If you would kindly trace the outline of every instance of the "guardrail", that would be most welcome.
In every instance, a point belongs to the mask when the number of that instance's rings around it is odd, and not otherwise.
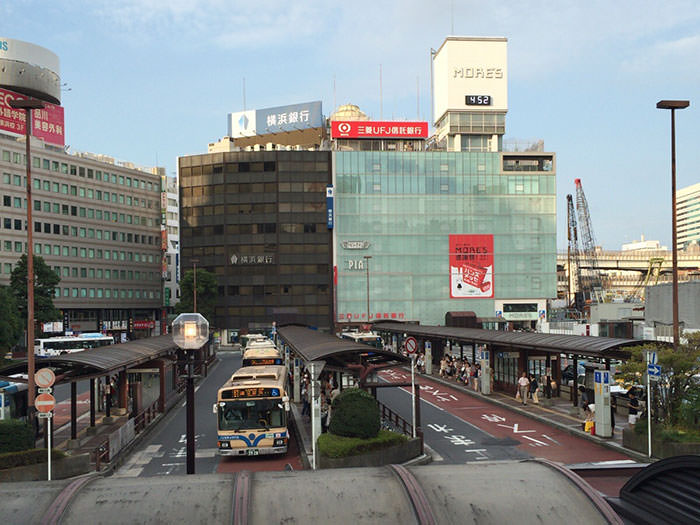
[[[109,462],[109,453],[110,449],[109,444],[109,439],[107,439],[99,445],[94,451],[95,457],[95,470],[99,473],[102,461]]]
[[[134,429],[136,434],[138,434],[143,430],[157,417],[158,413],[158,407],[159,401],[158,399],[145,409],[134,418]]]
[[[411,437],[413,436],[413,425],[394,412],[388,407],[380,402],[378,402],[382,421],[389,421],[394,427],[402,432],[402,433]]]

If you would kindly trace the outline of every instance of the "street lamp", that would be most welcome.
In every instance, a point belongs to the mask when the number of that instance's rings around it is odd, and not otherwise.
[[[675,110],[687,108],[691,103],[687,100],[661,100],[656,105],[657,109],[667,109],[671,110],[671,158],[672,196],[672,276],[673,281],[672,288],[673,316],[673,344],[674,352],[678,350],[680,336],[679,331],[678,279],[677,247],[676,202],[676,167],[675,144]]]
[[[27,240],[28,244],[27,251],[27,359],[28,381],[28,412],[29,418],[33,423],[35,400],[35,390],[34,371],[35,367],[34,350],[34,282],[33,253],[32,195],[30,143],[32,110],[44,108],[44,102],[34,99],[15,99],[9,101],[10,107],[25,110],[26,174],[27,214]]]
[[[367,297],[367,322],[370,323],[370,294],[369,271],[369,260],[373,257],[366,255],[364,257],[365,261],[366,275]]]
[[[173,322],[172,331],[173,341],[179,348],[186,350],[187,358],[186,411],[186,456],[187,474],[195,474],[195,444],[194,383],[194,352],[200,348],[207,342],[209,335],[209,323],[200,313],[181,313]]]

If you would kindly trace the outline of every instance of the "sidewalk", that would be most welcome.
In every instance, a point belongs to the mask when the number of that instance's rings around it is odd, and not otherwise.
[[[416,377],[423,377],[489,402],[574,435],[594,442],[600,445],[624,454],[639,462],[648,463],[649,459],[646,455],[622,446],[622,430],[626,425],[626,418],[617,415],[614,434],[612,438],[603,438],[584,432],[581,427],[582,419],[578,417],[578,409],[572,405],[568,399],[560,398],[542,399],[545,397],[540,395],[540,404],[536,405],[530,401],[526,406],[511,396],[501,392],[495,392],[489,395],[485,395],[477,392],[463,384],[456,381],[443,379],[436,372],[430,375],[417,373]]]

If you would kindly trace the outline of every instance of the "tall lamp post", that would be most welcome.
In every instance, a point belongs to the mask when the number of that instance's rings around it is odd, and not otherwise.
[[[671,175],[672,183],[671,187],[672,211],[672,276],[673,282],[672,286],[673,318],[673,344],[674,352],[678,350],[680,337],[679,328],[678,282],[677,243],[676,191],[676,167],[675,144],[675,110],[687,108],[691,103],[687,100],[661,100],[656,105],[657,109],[667,109],[671,110]]]
[[[364,257],[365,261],[366,275],[367,299],[367,322],[370,323],[370,293],[369,270],[369,260],[373,257],[366,255]]]
[[[209,323],[200,313],[182,313],[173,321],[172,332],[173,340],[178,347],[186,351],[187,358],[186,411],[186,460],[187,474],[195,474],[195,439],[194,374],[194,353],[207,342],[209,335]]]
[[[26,170],[27,219],[27,340],[28,399],[28,415],[32,423],[34,418],[35,396],[35,385],[34,374],[35,370],[34,347],[34,283],[33,250],[32,195],[31,167],[30,144],[32,110],[44,108],[44,102],[34,99],[15,99],[9,101],[10,107],[25,110]]]

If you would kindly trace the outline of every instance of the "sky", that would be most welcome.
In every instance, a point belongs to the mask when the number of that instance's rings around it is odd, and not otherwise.
[[[622,243],[646,238],[671,246],[670,114],[655,107],[660,99],[689,99],[692,106],[676,113],[677,188],[700,182],[700,2],[693,0],[615,0],[531,0],[491,2],[464,0],[283,1],[193,0],[13,0],[0,3],[1,37],[19,39],[48,48],[59,56],[67,143],[73,151],[100,153],[143,166],[165,166],[168,175],[175,175],[177,156],[207,152],[207,144],[227,135],[227,114],[245,108],[249,110],[321,99],[325,116],[339,104],[354,103],[374,119],[392,119],[430,119],[430,48],[437,49],[446,36],[502,36],[508,38],[508,109],[505,140],[544,140],[545,151],[557,153],[557,249],[566,250],[566,194],[575,194],[574,179],[581,178],[597,243],[607,249],[620,249]]]

